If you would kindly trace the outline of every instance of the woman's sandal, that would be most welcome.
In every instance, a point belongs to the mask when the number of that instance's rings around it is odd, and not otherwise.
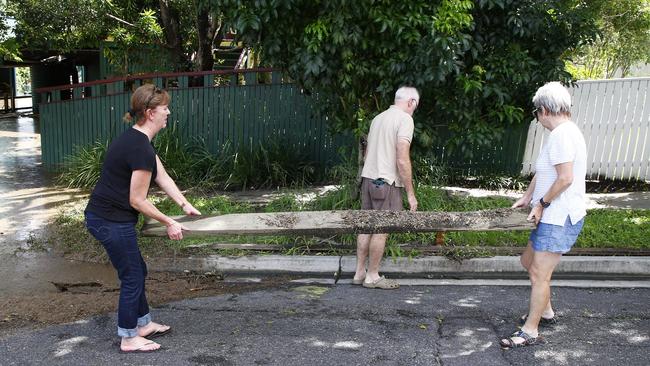
[[[548,327],[550,327],[558,323],[557,317],[555,316],[551,318],[547,318],[541,317],[540,319],[539,326]],[[519,320],[519,325],[522,326],[526,323],[527,317],[527,315],[523,315]]]
[[[545,343],[541,336],[533,337],[522,330],[520,330],[513,333],[510,337],[506,338],[500,340],[501,347],[506,348],[514,348],[527,346]],[[525,341],[519,343],[515,342],[514,338],[521,338]]]

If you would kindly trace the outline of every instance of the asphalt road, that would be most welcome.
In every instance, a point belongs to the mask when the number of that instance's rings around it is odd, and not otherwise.
[[[155,318],[173,326],[172,334],[157,339],[165,350],[147,354],[122,354],[118,352],[119,339],[115,334],[115,316],[111,314],[69,324],[16,334],[0,340],[1,365],[110,365],[133,364],[162,365],[497,365],[650,365],[650,288],[609,289],[597,288],[553,288],[553,294],[560,321],[554,328],[542,330],[548,344],[504,351],[498,345],[499,337],[514,331],[516,318],[526,312],[528,288],[522,286],[404,286],[395,291],[370,290],[350,285],[312,285],[286,284],[274,289],[243,294],[186,300],[168,304],[152,311]]]

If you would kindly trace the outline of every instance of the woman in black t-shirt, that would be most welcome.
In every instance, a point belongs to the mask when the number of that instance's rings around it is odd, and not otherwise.
[[[147,269],[138,247],[135,225],[141,213],[166,225],[168,237],[173,240],[182,240],[184,226],[159,211],[147,198],[150,183],[154,182],[189,215],[200,215],[199,211],[188,202],[165,170],[151,143],[152,139],[162,128],[166,127],[170,97],[167,92],[148,83],[136,89],[131,98],[131,107],[124,119],[129,122],[135,120],[134,126],[112,141],[104,161],[100,178],[91,195],[85,214],[87,228],[94,237],[101,242],[118,273],[121,283],[118,311],[118,335],[122,337],[120,351],[125,352],[150,352],[160,349],[160,345],[149,339],[171,332],[170,326],[152,322],[145,294],[145,281]]]

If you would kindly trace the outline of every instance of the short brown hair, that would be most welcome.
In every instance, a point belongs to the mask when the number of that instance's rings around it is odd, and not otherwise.
[[[146,110],[155,108],[161,105],[169,105],[170,97],[167,91],[159,88],[153,84],[144,84],[136,89],[131,96],[130,105],[130,110],[125,114],[123,118],[125,122],[132,122],[134,119],[136,123],[140,123],[143,119]]]

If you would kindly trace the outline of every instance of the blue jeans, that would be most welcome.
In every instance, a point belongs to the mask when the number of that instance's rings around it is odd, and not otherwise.
[[[86,228],[104,247],[112,263],[116,270],[121,283],[118,310],[118,335],[122,337],[133,337],[137,335],[137,327],[146,326],[151,320],[148,305],[145,294],[145,280],[147,273],[146,265],[142,257],[138,246],[135,228],[135,223],[110,221],[102,218],[90,212],[85,212]]]

